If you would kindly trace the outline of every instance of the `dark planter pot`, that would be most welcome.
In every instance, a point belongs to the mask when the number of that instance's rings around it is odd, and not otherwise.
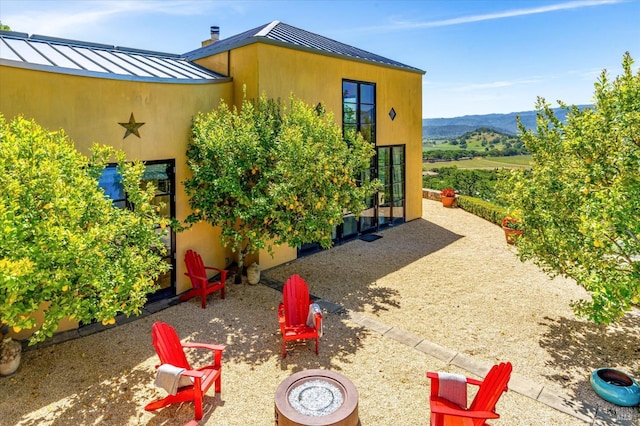
[[[620,406],[628,406],[632,407],[640,404],[640,387],[635,380],[623,372],[609,368],[601,368],[596,370],[591,374],[590,381],[595,392],[601,397],[607,401]]]

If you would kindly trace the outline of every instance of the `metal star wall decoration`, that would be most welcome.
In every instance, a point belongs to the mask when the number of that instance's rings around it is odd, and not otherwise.
[[[143,122],[138,124],[135,120],[133,113],[131,113],[130,118],[128,122],[121,123],[117,123],[126,129],[126,131],[123,137],[123,139],[127,138],[129,135],[133,134],[139,138],[140,138],[139,130],[138,129],[146,123]]]

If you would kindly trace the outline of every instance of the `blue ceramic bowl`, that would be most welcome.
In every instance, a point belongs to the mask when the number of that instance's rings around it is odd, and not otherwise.
[[[620,406],[632,406],[640,405],[640,387],[635,380],[623,372],[609,368],[601,368],[594,371],[591,375],[590,382],[595,392],[601,397],[607,401]]]

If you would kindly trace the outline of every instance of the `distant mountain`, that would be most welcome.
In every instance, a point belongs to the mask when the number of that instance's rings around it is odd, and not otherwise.
[[[504,114],[468,115],[459,117],[447,118],[423,119],[423,138],[430,139],[446,139],[459,137],[463,134],[481,127],[488,127],[500,132],[514,135],[519,133],[517,126],[516,116],[519,116],[523,124],[529,129],[536,128],[536,111],[526,111]],[[566,111],[560,108],[553,109],[555,114],[560,120],[564,122],[566,118]],[[591,105],[579,105],[581,109]]]

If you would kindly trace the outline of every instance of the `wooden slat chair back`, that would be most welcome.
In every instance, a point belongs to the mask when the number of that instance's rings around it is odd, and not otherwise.
[[[475,397],[469,407],[470,411],[478,410],[485,411],[494,411],[497,403],[503,393],[507,391],[507,385],[509,381],[512,370],[512,363],[502,363],[492,367],[481,384]],[[482,422],[474,424],[484,424]]]
[[[509,361],[493,366],[482,381],[466,377],[467,384],[479,386],[476,396],[468,407],[464,407],[447,400],[439,396],[439,388],[444,385],[439,381],[439,373],[428,372],[427,376],[431,381],[430,407],[431,411],[431,426],[451,426],[458,425],[481,426],[488,425],[485,420],[496,419],[500,417],[495,411],[495,407],[502,394],[508,390],[507,386],[512,372],[512,365]]]
[[[286,326],[293,327],[306,324],[310,302],[308,287],[305,281],[298,275],[292,275],[283,288],[283,302],[285,306],[286,314]]]
[[[284,358],[287,355],[286,342],[292,340],[315,339],[316,348],[316,355],[319,351],[319,335],[318,331],[321,325],[322,315],[319,313],[314,314],[315,322],[314,326],[307,325],[307,320],[309,312],[309,307],[311,303],[307,283],[298,275],[294,273],[285,283],[283,290],[283,302],[279,303],[278,314],[282,337],[282,353]]]
[[[220,290],[221,294],[221,299],[225,299],[225,282],[228,271],[210,266],[205,266],[200,255],[196,252],[192,250],[188,250],[185,254],[185,262],[187,270],[185,275],[189,277],[192,285],[192,289],[180,296],[180,300],[184,301],[194,297],[200,297],[202,309],[206,308],[206,296],[211,293]],[[216,281],[210,282],[207,276],[207,270],[217,271],[220,275],[220,279]]]
[[[160,400],[149,403],[145,406],[145,410],[150,411],[156,410],[171,404],[193,401],[195,410],[195,420],[200,420],[203,415],[202,405],[203,397],[211,386],[215,383],[215,393],[221,393],[222,353],[226,346],[192,342],[186,343],[181,342],[174,328],[164,322],[155,322],[152,327],[152,343],[162,364],[167,364],[186,369],[181,375],[192,379],[193,385],[180,387],[175,395],[169,395]],[[183,348],[205,349],[212,352],[212,363],[196,369],[191,368]],[[161,367],[157,364],[156,368]]]
[[[177,367],[191,369],[185,353],[178,335],[174,328],[165,323],[157,322],[152,327],[152,343],[160,360],[160,364],[170,364]]]

